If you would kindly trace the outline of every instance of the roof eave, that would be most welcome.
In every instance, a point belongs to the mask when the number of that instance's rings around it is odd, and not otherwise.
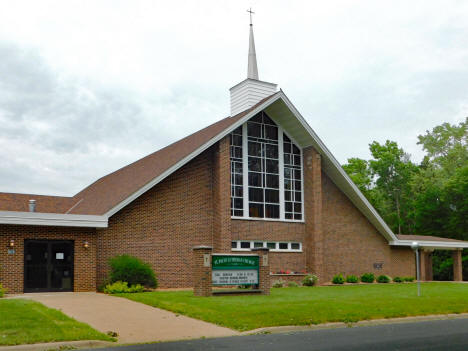
[[[54,213],[27,212],[11,211],[0,211],[0,224],[25,225],[55,226],[78,227],[106,228],[108,225],[108,220],[107,216],[85,215],[66,214]]]
[[[468,242],[464,242],[462,241],[458,242],[448,241],[412,240],[396,240],[389,243],[391,246],[410,247],[412,246],[414,242],[417,242],[419,247],[430,249],[436,249],[451,250],[468,248]]]

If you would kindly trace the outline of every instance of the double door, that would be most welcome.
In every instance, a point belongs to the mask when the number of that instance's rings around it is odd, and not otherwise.
[[[24,292],[61,291],[73,291],[73,273],[74,249],[73,241],[51,240],[25,240],[25,254],[24,252],[25,263]]]

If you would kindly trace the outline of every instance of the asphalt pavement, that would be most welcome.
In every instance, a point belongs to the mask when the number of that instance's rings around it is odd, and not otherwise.
[[[468,318],[464,319],[454,319],[392,324],[316,330],[284,333],[240,336],[147,344],[106,348],[99,350],[106,351],[183,351],[187,350],[202,351],[218,350],[227,351],[234,350],[251,351],[265,351],[280,350],[291,351],[332,350],[336,351],[347,350],[385,351],[390,350],[440,350],[449,351],[468,350]]]

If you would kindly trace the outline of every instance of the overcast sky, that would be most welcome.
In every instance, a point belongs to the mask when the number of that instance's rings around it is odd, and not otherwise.
[[[368,144],[374,141],[396,140],[418,162],[423,154],[416,136],[443,122],[458,123],[468,115],[468,1],[179,1],[0,1],[0,191],[63,195],[73,195],[96,179],[218,120],[229,115],[229,88],[246,78],[248,41],[248,7],[253,6],[255,38],[260,79],[278,84],[341,163],[352,157],[369,158]]]

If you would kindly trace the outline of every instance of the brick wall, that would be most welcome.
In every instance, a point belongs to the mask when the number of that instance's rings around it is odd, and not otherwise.
[[[97,273],[98,285],[103,283],[108,275],[109,268],[108,261],[111,257],[121,254],[129,254],[140,258],[151,265],[157,274],[160,287],[191,287],[193,282],[192,273],[193,247],[199,245],[207,245],[212,246],[213,216],[212,185],[214,148],[210,148],[173,174],[134,201],[110,218],[108,228],[98,229],[98,269]]]
[[[305,243],[305,225],[302,223],[291,223],[271,221],[253,220],[245,220],[233,219],[231,225],[232,235],[232,240],[248,240],[271,241],[292,241]],[[270,271],[275,272],[281,270],[302,271],[306,269],[306,256],[304,252],[293,252],[289,253],[283,252],[269,252]]]
[[[0,282],[8,289],[9,293],[22,293],[24,285],[24,240],[31,239],[64,240],[74,240],[74,291],[94,291],[96,286],[96,250],[97,244],[95,229],[91,228],[58,227],[40,226],[6,225],[0,224]],[[12,238],[15,242],[15,254],[8,254],[8,245]],[[84,240],[89,242],[89,248],[85,249],[83,245]]]
[[[414,254],[410,248],[393,248],[389,246],[387,241],[372,225],[326,175],[322,172],[323,193],[323,215],[322,222],[324,246],[324,272],[320,282],[330,281],[333,275],[339,273],[360,275],[365,272],[372,272],[378,275],[385,274],[392,276],[415,276],[415,263]],[[374,269],[374,263],[382,263],[382,269]]]

